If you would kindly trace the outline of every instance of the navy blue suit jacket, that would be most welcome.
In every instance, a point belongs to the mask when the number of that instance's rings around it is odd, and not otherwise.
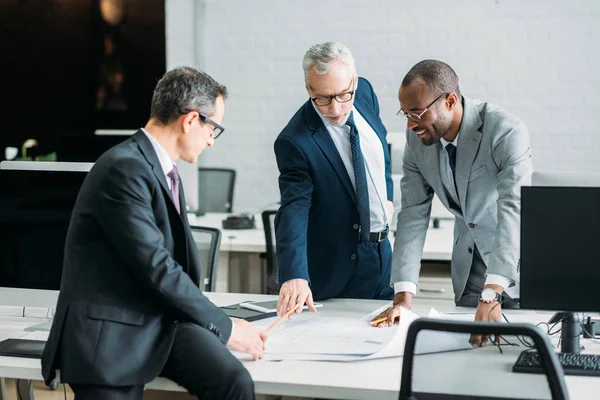
[[[354,224],[360,224],[354,190],[347,171],[328,131],[309,99],[292,118],[275,141],[274,149],[280,174],[279,181],[281,196],[281,205],[275,219],[276,247],[280,285],[291,279],[301,278],[309,280],[314,299],[338,297],[351,277],[355,266],[359,236]],[[393,183],[391,177],[390,157],[386,138],[387,132],[379,116],[379,103],[371,85],[365,78],[360,78],[355,95],[354,106],[378,135],[384,150],[386,173],[387,199],[393,201]]]

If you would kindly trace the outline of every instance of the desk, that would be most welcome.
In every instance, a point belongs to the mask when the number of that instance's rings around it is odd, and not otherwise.
[[[271,362],[244,362],[254,381],[257,394],[264,394],[346,399],[397,399],[400,386],[402,357],[386,359],[343,363],[331,362],[295,361]],[[481,349],[416,356],[419,363],[415,365],[414,387],[451,393],[476,393],[480,390],[520,398],[534,380],[543,381],[541,376],[511,373],[510,368],[523,347],[513,348],[504,347],[505,354],[501,356],[495,347]],[[324,301],[324,306],[319,312],[329,315],[348,317],[360,317],[387,303],[382,301],[368,300],[336,299]],[[40,360],[24,359],[8,357],[0,357],[0,377],[41,380]],[[596,398],[595,394],[600,393],[600,378],[591,377],[565,376],[567,387],[573,400]],[[257,300],[272,299],[276,297],[261,295],[245,295],[229,293],[207,293],[208,297],[218,305],[226,305],[245,300]],[[506,315],[513,322],[530,322],[547,321],[553,313],[540,313],[518,310],[507,310]],[[423,301],[415,300],[414,311],[423,316],[431,306],[442,312],[465,311],[446,302],[433,300]],[[148,389],[183,391],[181,387],[163,378],[158,378],[147,385]],[[11,319],[0,323],[0,333],[8,326],[22,327],[28,324],[23,320],[40,320],[27,318],[15,322]],[[600,353],[600,344],[587,340],[582,341],[589,352]]]
[[[221,292],[235,291],[240,292],[261,293],[262,278],[261,274],[262,268],[259,257],[260,253],[266,252],[266,245],[262,222],[260,214],[255,216],[256,228],[244,230],[230,230],[222,228],[222,220],[232,214],[220,213],[208,213],[199,217],[193,214],[188,214],[188,220],[191,225],[211,227],[220,229],[222,233],[217,280],[216,291]],[[439,261],[450,262],[452,254],[453,230],[454,222],[450,220],[441,220],[439,228],[429,227],[422,255],[422,259],[426,261]],[[389,238],[393,247],[393,234]]]

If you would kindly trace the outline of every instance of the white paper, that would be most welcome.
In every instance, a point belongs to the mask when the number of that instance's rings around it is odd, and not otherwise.
[[[305,313],[296,316],[291,320],[281,321],[269,334],[263,359],[268,361],[291,360],[334,361],[354,361],[403,356],[405,343],[409,325],[420,316],[409,310],[401,307],[400,322],[392,327],[375,328],[370,325],[370,320],[384,310],[385,306],[360,319],[325,317],[317,314]],[[472,349],[468,334],[457,334],[445,332],[422,331],[418,334],[415,354],[422,354],[446,351]],[[439,313],[433,307],[427,316],[431,318],[457,320],[473,319],[473,315],[452,315]],[[254,324],[265,328],[271,325],[278,317],[255,321]],[[234,355],[240,359],[252,359],[248,356],[235,352]]]
[[[394,337],[397,327],[390,329],[374,329],[368,321],[354,319],[330,317],[309,313],[303,313],[290,320],[282,321],[269,332],[269,338],[266,344],[267,348],[267,354],[292,354],[351,355],[370,355],[382,348]],[[258,321],[254,324],[267,328],[278,318],[274,317]]]

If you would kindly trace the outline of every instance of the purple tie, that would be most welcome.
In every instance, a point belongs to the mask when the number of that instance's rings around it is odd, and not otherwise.
[[[173,201],[178,213],[181,215],[180,205],[179,190],[179,177],[176,166],[173,164],[173,168],[167,175],[171,180],[171,190]]]

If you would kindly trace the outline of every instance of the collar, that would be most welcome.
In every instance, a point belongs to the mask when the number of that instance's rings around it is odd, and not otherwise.
[[[145,133],[152,145],[156,153],[162,169],[166,176],[173,168],[175,164],[174,164],[166,150],[162,147],[158,141],[147,131],[143,128],[140,129]]]

